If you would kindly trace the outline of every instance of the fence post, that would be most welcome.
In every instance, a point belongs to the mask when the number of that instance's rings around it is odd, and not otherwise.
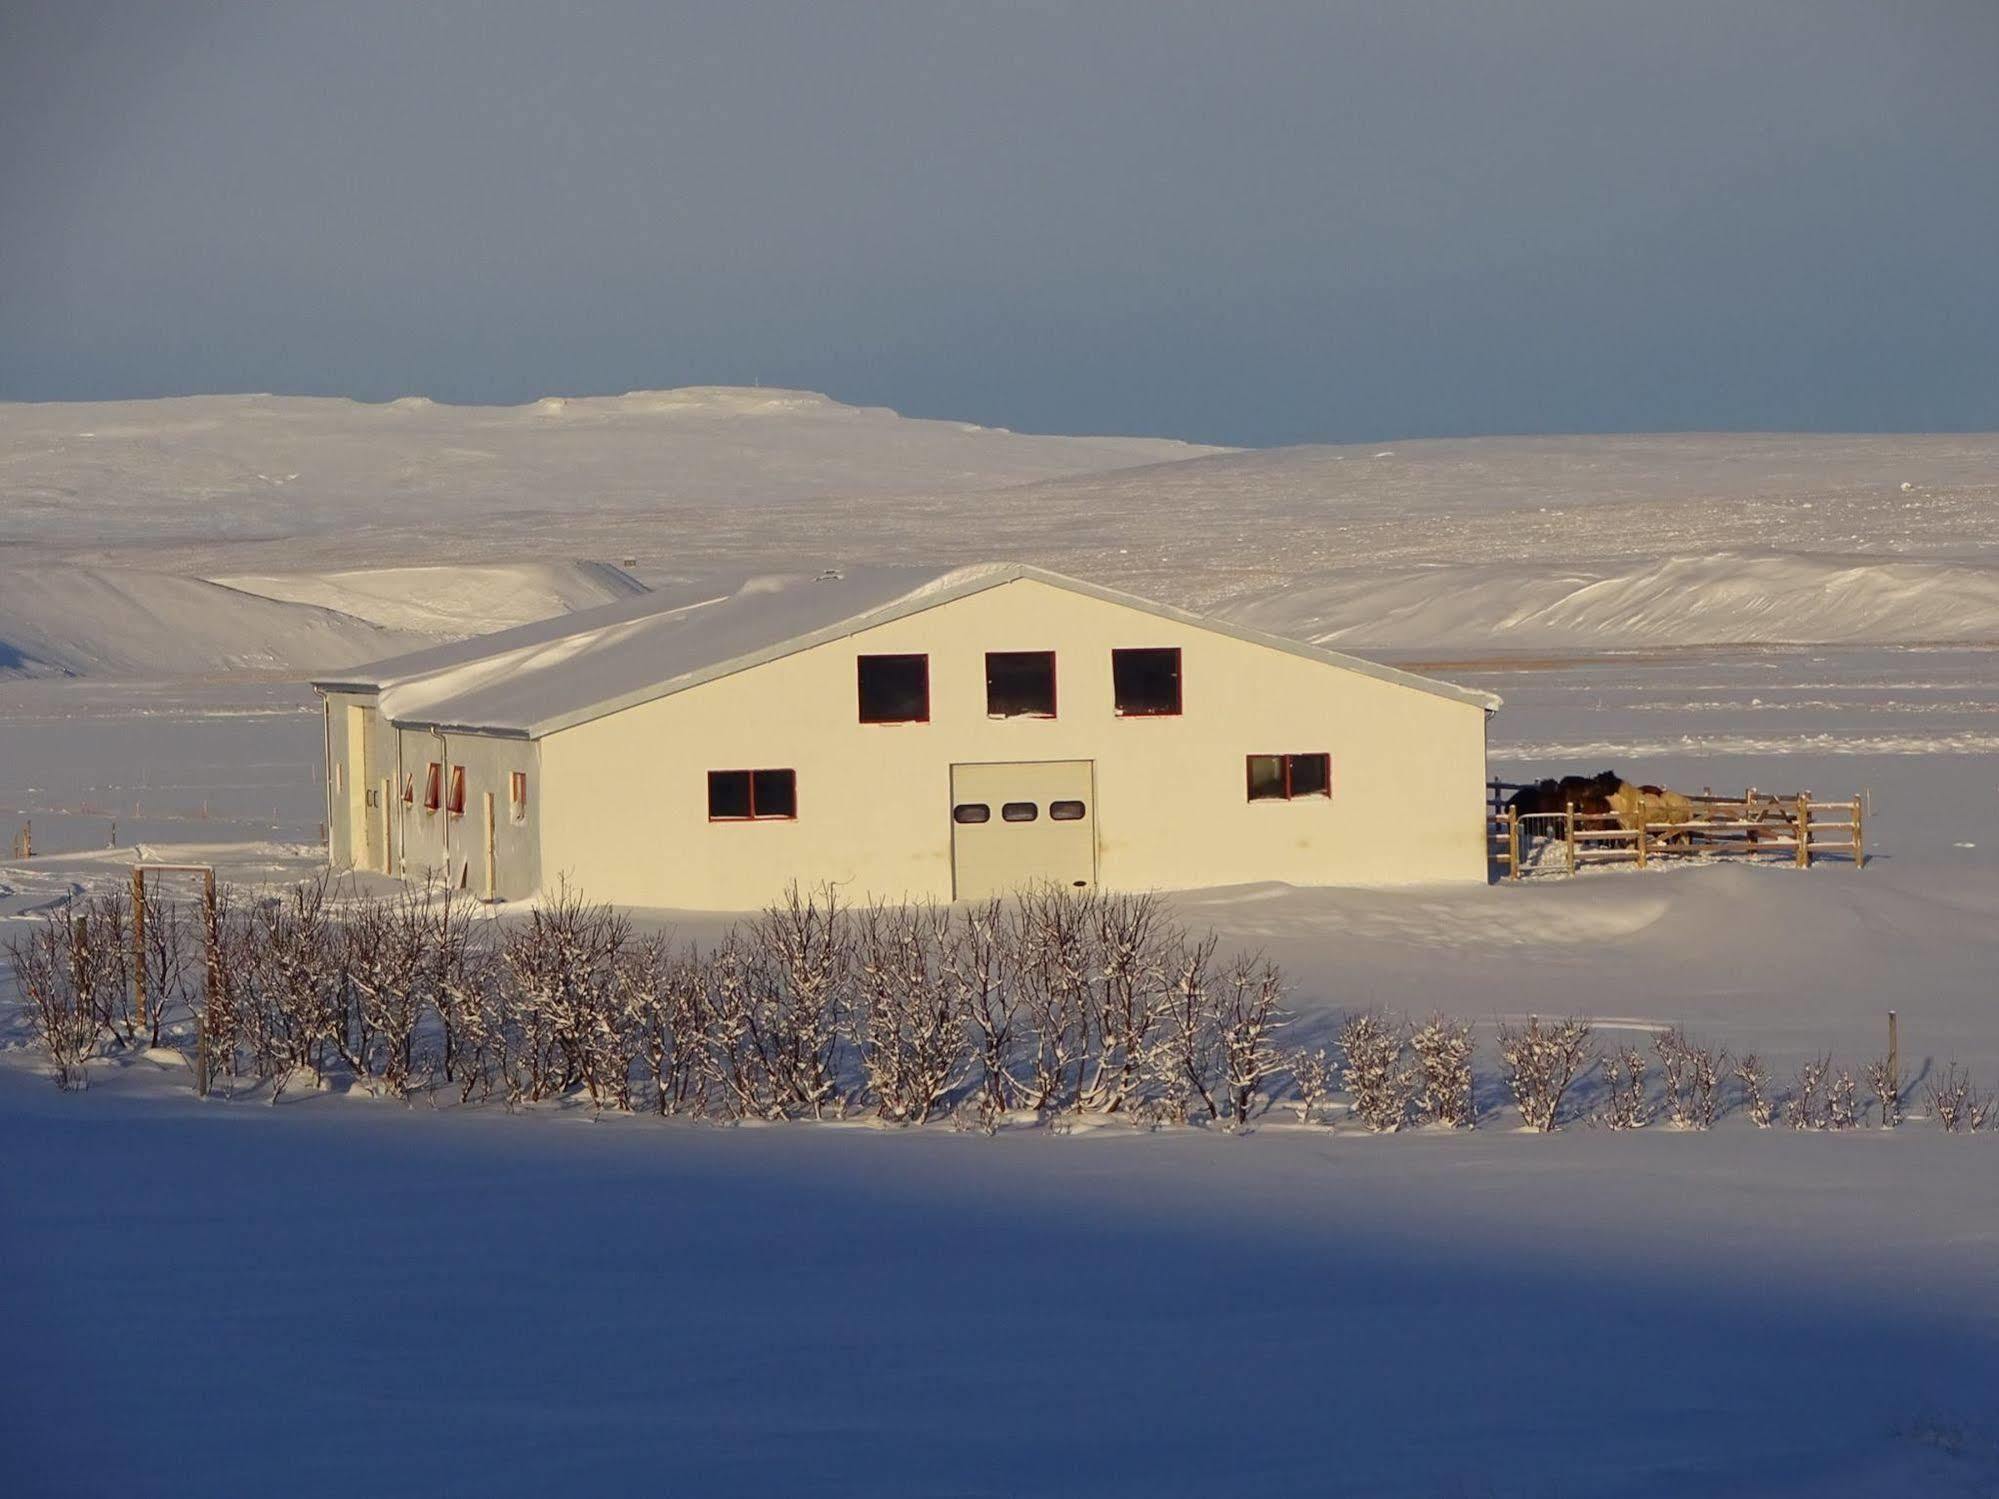
[[[1852,835],[1853,843],[1853,858],[1856,869],[1865,868],[1864,830],[1865,806],[1869,793],[1864,789],[1854,800],[1854,811]]]
[[[1639,814],[1640,820],[1637,831],[1636,851],[1637,855],[1637,867],[1642,870],[1648,866],[1648,829],[1645,819],[1645,814],[1641,800]]]
[[[145,1028],[148,1021],[148,1001],[146,985],[146,920],[144,866],[135,863],[132,872],[132,978],[134,1006],[139,1026]]]
[[[1520,878],[1520,854],[1519,815],[1517,807],[1509,806],[1507,810],[1509,879],[1516,881]]]
[[[1565,836],[1568,874],[1571,878],[1577,873],[1577,846],[1574,802],[1567,802],[1565,806]]]
[[[1899,1090],[1900,1084],[1899,1061],[1899,1038],[1898,1015],[1896,1011],[1891,1009],[1888,1013],[1889,1044],[1888,1053],[1889,1073],[1891,1084]]]
[[[1810,864],[1810,792],[1800,793],[1797,802],[1797,835],[1796,864],[1799,869],[1808,869]]]

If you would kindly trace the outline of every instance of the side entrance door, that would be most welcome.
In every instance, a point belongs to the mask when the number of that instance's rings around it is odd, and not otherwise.
[[[1091,889],[1096,883],[1094,764],[1087,760],[957,764],[951,769],[951,827],[955,899],[985,899],[1030,885],[1051,883],[1069,889]]]

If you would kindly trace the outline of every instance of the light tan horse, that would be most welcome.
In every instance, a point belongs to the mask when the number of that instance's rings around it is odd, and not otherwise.
[[[1611,810],[1615,813],[1622,828],[1635,833],[1641,826],[1656,828],[1664,823],[1678,829],[1694,820],[1694,805],[1686,795],[1651,785],[1635,785],[1625,781],[1608,798]],[[1672,841],[1686,835],[1678,831],[1661,835],[1661,841]]]

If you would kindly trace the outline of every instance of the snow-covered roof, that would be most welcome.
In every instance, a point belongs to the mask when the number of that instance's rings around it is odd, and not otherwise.
[[[376,691],[384,716],[401,725],[537,738],[1016,580],[1034,581],[1468,704],[1496,709],[1500,698],[1283,637],[1212,619],[1023,564],[982,564],[947,570],[881,566],[751,578],[733,591],[702,597],[650,594],[391,659],[313,684],[325,690]]]

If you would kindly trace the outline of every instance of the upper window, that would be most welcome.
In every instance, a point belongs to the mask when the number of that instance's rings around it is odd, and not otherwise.
[[[1056,714],[1056,659],[1054,651],[1023,651],[1019,652],[988,652],[985,657],[986,667],[987,712],[990,717],[1037,717],[1054,718]]]
[[[1114,649],[1112,656],[1115,710],[1119,716],[1174,716],[1182,713],[1181,651],[1177,648]]]
[[[413,804],[415,799],[415,779],[413,773],[404,773],[401,782],[400,800],[407,805]]]
[[[465,810],[466,792],[466,778],[464,766],[453,766],[450,773],[448,810],[451,815],[462,816]]]
[[[789,820],[797,817],[796,772],[791,769],[712,771],[708,773],[708,813],[710,820]]]
[[[1331,797],[1330,755],[1325,753],[1276,755],[1250,755],[1247,762],[1247,787],[1249,800],[1290,800],[1310,796]]]
[[[527,804],[527,773],[523,771],[512,771],[509,777],[509,796],[511,817],[517,822],[525,819]]]
[[[442,776],[443,768],[440,762],[429,762],[427,767],[423,805],[426,811],[433,812],[438,811],[442,803]]]
[[[928,722],[930,715],[928,667],[928,656],[923,654],[863,655],[858,657],[858,696],[859,720],[864,723]]]

